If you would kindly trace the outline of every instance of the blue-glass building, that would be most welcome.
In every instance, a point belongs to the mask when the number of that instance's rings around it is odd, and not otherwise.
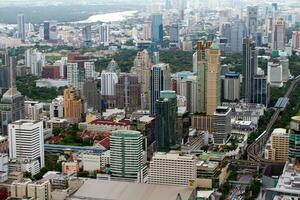
[[[163,46],[163,22],[162,15],[160,14],[153,14],[152,17],[152,30],[151,28],[152,32],[152,42],[156,44],[157,45]]]

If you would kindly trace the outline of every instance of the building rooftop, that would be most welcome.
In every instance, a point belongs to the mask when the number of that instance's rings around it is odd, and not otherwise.
[[[111,119],[97,119],[93,121],[89,124],[98,125],[104,125],[119,126],[129,126],[130,124],[130,120],[122,119],[124,120],[115,121]]]
[[[160,199],[167,200],[175,200],[178,194],[180,194],[182,200],[188,200],[191,195],[193,190],[186,187],[162,185],[146,184],[131,183],[127,182],[111,181],[88,179],[73,196],[73,198],[96,199],[126,200],[156,200]]]

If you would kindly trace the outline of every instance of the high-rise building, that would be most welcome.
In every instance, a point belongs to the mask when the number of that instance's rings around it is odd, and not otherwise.
[[[97,85],[97,81],[91,78],[89,78],[84,82],[83,87],[83,89],[82,94],[83,92],[83,97],[84,97],[87,103],[87,107],[100,112],[101,110],[101,95],[99,90],[98,92]]]
[[[293,31],[292,38],[292,46],[293,50],[297,50],[300,49],[300,31]]]
[[[156,108],[155,110],[156,101],[160,96],[160,92],[163,90],[167,90],[171,89],[171,73],[169,65],[170,64],[160,63],[159,64],[153,65],[151,70],[150,81],[150,112],[153,116],[155,114]]]
[[[26,38],[25,27],[25,19],[24,14],[18,14],[17,16],[18,32],[18,38],[22,39],[20,40],[24,42]]]
[[[136,75],[125,73],[121,73],[118,78],[118,82],[116,85],[116,106],[121,109],[125,108],[126,112],[130,113],[139,109],[140,107],[140,103],[141,97],[140,99],[141,89],[141,85],[138,80],[138,76]]]
[[[244,38],[243,41],[243,71],[244,93],[245,101],[250,103],[254,93],[253,88],[253,83],[254,77],[257,73],[257,50],[255,49],[255,45],[250,38]]]
[[[65,118],[69,121],[75,123],[77,123],[81,121],[82,107],[82,101],[74,88],[71,87],[64,90],[64,118]]]
[[[112,176],[113,178],[124,179],[141,182],[140,178],[140,174],[143,168],[143,137],[141,133],[137,131],[127,130],[118,130],[112,132],[110,139],[110,161]]]
[[[10,77],[9,74],[9,67],[5,65],[1,65],[0,63],[0,93],[1,95],[5,93],[9,88],[9,82],[10,84],[9,77]]]
[[[82,33],[83,47],[88,48],[92,46],[92,40],[91,29],[91,25],[89,25],[85,26],[82,30]]]
[[[36,76],[41,76],[42,74],[42,69],[45,65],[46,61],[45,56],[46,55],[40,52],[36,49],[27,49],[25,53],[25,61],[27,68],[30,68],[30,73]]]
[[[221,91],[220,68],[220,51],[219,46],[210,42],[199,41],[197,44],[197,48],[194,55],[195,63],[194,69],[197,75],[197,104],[196,112],[207,115],[213,115],[217,106],[220,105],[221,97]]]
[[[286,26],[285,22],[283,18],[278,18],[273,25],[272,35],[272,39],[271,48],[273,50],[284,50],[285,48]]]
[[[178,24],[172,24],[169,28],[169,33],[170,39],[169,44],[169,48],[179,48],[179,29]]]
[[[240,98],[240,74],[235,72],[229,72],[225,74],[225,76],[223,86],[223,96],[225,101],[238,101]]]
[[[187,77],[182,79],[180,86],[180,95],[185,96],[187,101],[187,111],[190,113],[194,113],[198,112],[196,110],[197,94],[196,96],[197,86],[197,76],[189,76]]]
[[[42,121],[26,120],[19,120],[9,124],[8,128],[9,132],[9,155],[10,159],[17,159],[22,162],[25,161],[33,163],[36,160],[39,165],[39,169],[33,171],[38,172],[40,168],[44,167],[45,163],[44,158],[44,138],[43,125]]]
[[[149,102],[150,98],[149,94],[150,90],[150,75],[151,69],[152,63],[151,65],[151,60],[147,51],[148,50],[146,50],[138,52],[134,60],[134,65],[131,69],[131,73],[137,75],[138,77],[139,82],[141,85],[141,92],[140,97],[141,105],[141,109],[149,109]]]
[[[103,44],[104,46],[108,46],[110,42],[110,32],[109,25],[107,24],[102,24],[100,27],[99,33],[100,35],[100,44]]]
[[[152,25],[151,29],[152,33],[152,42],[156,44],[157,45],[163,46],[163,22],[162,15],[160,14],[152,14]]]
[[[270,86],[281,87],[283,86],[283,67],[280,62],[279,60],[275,60],[275,59],[270,62],[268,62],[268,66],[267,81]]]
[[[88,59],[90,58],[80,56],[77,54],[76,53],[75,58],[69,59],[68,58],[67,69],[67,78],[69,86],[71,86],[78,90],[81,90],[82,92],[84,81],[89,78],[95,79],[93,78],[96,78],[95,67],[95,65],[94,60]]]
[[[265,150],[265,159],[267,159],[281,162],[285,162],[288,160],[289,140],[289,135],[286,129],[278,128],[276,129],[274,129],[268,142],[266,145]]]
[[[2,134],[7,134],[8,132],[8,124],[15,121],[22,119],[24,119],[25,111],[24,100],[25,102],[24,97],[21,93],[17,91],[15,84],[14,67],[15,63],[13,57],[10,57],[9,61],[10,69],[10,74],[9,78],[10,82],[10,86],[9,90],[4,93],[1,99],[0,104],[0,124],[1,128],[0,130]]]
[[[216,144],[225,144],[228,137],[231,133],[231,108],[228,107],[218,106],[213,116],[212,123],[212,131],[215,145]]]
[[[246,29],[245,22],[239,19],[235,19],[237,20],[234,20],[231,26],[230,35],[229,41],[230,45],[230,51],[234,53],[242,53],[243,47],[242,43],[243,39],[246,35]]]
[[[247,29],[248,37],[253,38],[251,39],[255,39],[256,31],[257,33],[258,21],[258,7],[256,6],[248,6],[247,9]]]
[[[113,72],[105,71],[104,69],[101,74],[101,95],[106,96],[115,96],[116,94],[115,86],[118,81],[118,77],[117,73]]]
[[[145,22],[145,24],[143,26],[143,39],[146,40],[151,40],[151,22]]]
[[[296,163],[299,163],[300,159],[300,151],[299,153],[300,145],[300,118],[299,116],[295,116],[291,118],[290,128],[289,139],[289,154],[288,154],[290,159],[295,159]]]
[[[64,116],[64,100],[63,96],[59,96],[52,100],[52,101],[50,105],[50,118],[63,118]]]
[[[156,101],[155,124],[155,130],[156,150],[159,152],[167,152],[172,148],[173,148],[178,144],[177,133],[176,135],[177,125],[177,114],[178,110],[177,105],[177,98],[174,91],[165,90],[160,92],[160,98]]]
[[[50,40],[50,22],[46,21],[45,20],[43,27],[44,25],[44,40],[46,41]]]
[[[148,178],[148,184],[158,184],[175,185],[188,186],[189,181],[195,181],[196,177],[196,157],[191,155],[182,155],[170,153],[163,153],[159,152],[155,153],[150,162],[150,166]]]
[[[250,103],[262,104],[266,106],[267,108],[269,101],[269,85],[267,82],[267,78],[264,74],[263,69],[262,71],[259,67],[258,73],[254,76],[253,81],[252,90],[253,92],[251,98]]]

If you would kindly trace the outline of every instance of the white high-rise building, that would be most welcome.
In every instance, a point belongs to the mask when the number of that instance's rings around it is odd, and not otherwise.
[[[118,83],[118,78],[117,73],[113,72],[106,71],[102,71],[101,76],[101,95],[110,96],[115,96],[116,94],[116,83]]]
[[[19,120],[12,123],[8,125],[9,147],[9,155],[10,159],[17,159],[26,164],[29,163],[34,163],[39,162],[39,168],[43,168],[45,164],[44,159],[44,140],[43,125],[42,121],[26,120]]]
[[[63,96],[58,96],[57,98],[53,99],[51,104],[50,105],[50,118],[63,118],[64,116],[64,100]]]
[[[191,155],[184,155],[182,156],[178,154],[168,153],[163,153],[159,152],[154,154],[150,163],[150,167],[148,177],[148,184],[159,184],[174,185],[178,185],[187,186],[190,179],[191,180],[196,180],[196,157]]]
[[[103,44],[104,46],[108,46],[110,42],[110,29],[108,24],[102,24],[100,27],[100,33],[99,31],[100,37],[100,44]]]
[[[27,49],[25,53],[25,61],[26,67],[30,68],[31,75],[32,74],[36,76],[41,76],[42,71],[42,67],[45,66],[46,59],[45,58],[45,54],[42,53],[37,51],[36,49]]]
[[[283,68],[280,62],[278,61],[276,62],[268,62],[268,66],[267,81],[270,85],[271,86],[282,87],[283,85]]]
[[[19,38],[24,42],[26,38],[25,27],[25,19],[24,14],[19,14],[17,15],[18,31],[18,38]]]

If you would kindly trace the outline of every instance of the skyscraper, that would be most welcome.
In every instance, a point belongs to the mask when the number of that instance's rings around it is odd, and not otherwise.
[[[82,30],[82,33],[83,47],[88,48],[92,46],[92,40],[91,29],[91,25],[89,25],[85,26]]]
[[[110,32],[109,25],[107,24],[102,24],[100,27],[99,33],[100,35],[100,44],[103,44],[104,46],[108,46],[110,41]]]
[[[114,72],[107,71],[103,70],[101,74],[101,95],[106,96],[115,96],[116,94],[115,85],[118,81],[118,75]]]
[[[291,159],[295,159],[296,163],[299,163],[300,157],[300,153],[298,150],[300,147],[300,117],[298,116],[293,116],[291,120],[290,127],[289,142],[289,158]]]
[[[254,93],[253,84],[254,77],[257,73],[257,50],[255,49],[255,45],[250,38],[244,38],[243,41],[243,71],[244,93],[245,101],[249,103],[250,103],[252,98],[253,98]]]
[[[274,50],[284,50],[285,48],[285,40],[286,34],[285,36],[286,31],[286,27],[285,22],[283,18],[280,18],[276,20],[273,26],[272,37],[271,49]]]
[[[236,101],[240,99],[240,74],[235,72],[229,72],[225,74],[224,82],[223,87],[223,96],[225,101]]]
[[[296,50],[300,49],[300,31],[293,31],[292,40],[292,46],[293,50]]]
[[[246,35],[246,29],[245,22],[239,19],[237,19],[233,21],[231,28],[229,41],[230,43],[230,48],[231,52],[236,53],[242,53],[243,46],[242,43],[243,39]]]
[[[7,128],[9,123],[22,119],[24,119],[25,111],[24,101],[24,97],[21,93],[17,91],[15,84],[14,70],[15,66],[14,58],[10,57],[9,61],[10,69],[10,79],[9,77],[10,82],[10,86],[9,90],[4,93],[0,102],[0,122],[1,128],[0,130],[2,134],[7,134],[8,132]]]
[[[110,163],[111,167],[112,177],[115,177],[119,179],[126,179],[140,182],[142,181],[138,180],[140,172],[143,167],[143,156],[142,158],[143,150],[143,140],[142,135],[139,131],[125,130],[118,130],[112,132],[110,139]]]
[[[140,103],[141,85],[138,81],[138,76],[131,74],[125,73],[121,73],[118,78],[118,82],[116,85],[116,106],[121,109],[125,108],[126,112],[130,113],[139,109],[140,107]]]
[[[25,52],[25,61],[27,68],[30,68],[30,73],[36,76],[41,76],[42,74],[42,69],[45,65],[46,59],[44,54],[40,52],[36,49],[27,49]]]
[[[169,33],[170,37],[169,48],[179,48],[179,29],[178,24],[172,24],[169,28]]]
[[[65,118],[72,123],[77,123],[81,121],[82,107],[82,101],[74,88],[71,87],[64,90],[64,118]]]
[[[89,78],[85,80],[83,85],[83,89],[82,94],[83,92],[83,97],[84,97],[87,103],[87,107],[99,112],[100,110],[101,112],[101,95],[99,90],[98,92],[97,85],[97,81],[91,78]]]
[[[24,42],[26,38],[25,27],[25,19],[24,14],[19,14],[17,15],[18,31],[18,38],[22,39],[20,40]]]
[[[227,107],[219,106],[214,113],[213,118],[213,124],[212,129],[214,141],[215,144],[225,144],[226,141],[228,137],[231,133],[231,108]]]
[[[152,17],[152,25],[151,29],[152,33],[152,42],[156,44],[157,45],[163,46],[163,22],[162,15],[160,14],[153,14]]]
[[[176,135],[177,125],[177,114],[178,110],[177,105],[177,98],[174,91],[165,90],[160,92],[160,98],[156,101],[156,105],[155,126],[155,130],[156,150],[159,152],[168,152],[174,145],[178,144],[177,133]]]
[[[155,110],[156,101],[160,96],[160,92],[163,90],[167,90],[171,89],[171,74],[169,64],[162,63],[158,63],[160,64],[153,65],[151,70],[151,74],[150,81],[151,79],[150,88],[150,112],[153,116],[155,114],[156,108]]]
[[[44,167],[45,163],[44,158],[44,138],[43,125],[42,121],[26,120],[19,120],[9,124],[9,129],[8,127],[9,133],[8,132],[9,140],[9,157],[12,159],[17,159],[20,161],[22,166],[22,161],[28,161],[34,166],[29,168],[36,168],[27,171],[32,172],[38,173],[40,168]],[[37,163],[40,166],[36,166]]]
[[[197,75],[197,112],[200,113],[211,116],[214,113],[217,106],[220,105],[221,95],[220,69],[220,51],[219,46],[210,42],[198,41],[197,46],[196,52],[194,55],[195,63],[194,69]]]
[[[140,97],[141,105],[141,109],[149,109],[149,102],[150,98],[149,94],[150,90],[150,75],[151,69],[152,63],[151,65],[151,60],[147,51],[148,50],[146,50],[138,52],[134,60],[134,65],[131,69],[131,73],[137,75],[138,77],[139,82],[141,85],[141,92]]]
[[[46,41],[50,40],[50,22],[46,21],[44,23],[44,40]]]
[[[269,101],[269,85],[267,82],[267,78],[264,74],[264,71],[259,68],[258,73],[254,76],[252,85],[252,89],[253,93],[252,94],[250,103],[262,104],[266,106],[267,108]]]
[[[249,38],[255,39],[256,31],[257,33],[258,19],[258,7],[256,6],[248,6],[247,9],[247,33],[249,34],[247,34]]]

